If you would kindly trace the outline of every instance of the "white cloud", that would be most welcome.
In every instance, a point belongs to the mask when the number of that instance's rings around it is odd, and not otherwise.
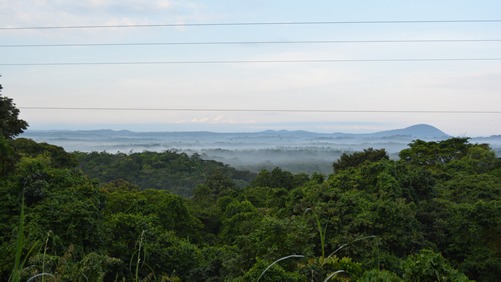
[[[173,7],[174,5],[173,1],[169,0],[157,0],[156,2],[156,6],[159,8],[165,9]]]
[[[192,118],[190,122],[192,123],[203,124],[209,124],[213,125],[218,124],[231,124],[244,123],[248,123],[248,120],[247,122],[239,121],[232,119],[226,118],[225,116],[221,115],[217,115],[215,116],[211,116]],[[185,121],[187,120],[182,120],[182,122],[178,120],[178,123],[189,123]]]
[[[167,0],[146,1],[138,0],[88,0],[76,1],[56,0],[52,1],[32,0],[30,1],[12,1],[0,3],[0,25],[5,26],[54,26],[77,25],[96,25],[129,24],[152,23],[160,19],[186,17],[193,13],[197,13],[198,6],[190,4],[184,1],[175,2]]]

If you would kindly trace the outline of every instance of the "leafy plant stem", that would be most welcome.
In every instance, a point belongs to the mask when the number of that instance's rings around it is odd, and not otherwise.
[[[358,241],[372,238],[376,238],[376,236],[375,235],[372,235],[368,236],[355,239],[348,243],[342,245],[333,252],[327,257],[327,259],[329,258],[337,252],[346,246],[347,246],[353,243]]]
[[[141,234],[140,240],[138,246],[137,262],[135,272],[135,281],[139,281],[139,267],[141,260],[141,250],[144,237],[144,235],[145,231],[143,230]],[[144,251],[143,252],[144,254]]]
[[[339,273],[346,272],[343,270],[340,270],[336,271],[330,274],[324,281],[325,282],[329,280],[334,276]]]
[[[46,276],[50,276],[55,278],[55,276],[49,273],[45,273],[44,272],[40,273],[31,277],[26,281],[29,282],[41,276],[42,277],[42,281],[44,281],[44,277]]]
[[[49,231],[47,234],[47,238],[45,243],[43,256],[42,263],[42,274],[45,274],[45,260],[46,254],[48,247],[48,243],[50,236],[50,235],[52,231]],[[46,281],[45,280],[45,275],[42,275],[42,282]]]
[[[321,224],[319,217],[311,208],[309,208],[305,210],[304,214],[309,211],[311,210],[312,211],[314,215],[316,220],[317,228],[319,232],[321,247],[321,263],[322,265],[325,257],[325,237],[327,229],[327,224],[323,230]]]
[[[283,260],[291,258],[302,258],[305,256],[301,255],[290,255],[278,259],[269,265],[261,274],[256,281],[259,281],[264,274],[275,264]]]

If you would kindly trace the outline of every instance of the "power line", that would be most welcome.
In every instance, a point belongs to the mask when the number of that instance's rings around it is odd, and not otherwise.
[[[174,64],[252,64],[275,63],[339,63],[362,62],[429,62],[466,61],[500,61],[501,58],[401,58],[399,59],[316,59],[294,60],[214,60],[192,61],[135,61],[113,62],[53,62],[31,63],[0,63],[0,66],[75,66],[98,65],[151,65]]]
[[[485,111],[477,110],[473,111],[455,110],[349,110],[331,110],[321,109],[317,110],[313,109],[246,109],[228,108],[224,109],[196,108],[131,108],[109,107],[34,107],[27,106],[23,107],[17,107],[24,110],[67,110],[90,111],[160,111],[183,112],[266,112],[299,113],[403,113],[426,114],[501,114],[501,111]]]
[[[463,20],[400,20],[378,21],[301,21],[279,22],[247,22],[225,23],[181,23],[159,24],[141,24],[119,25],[86,25],[64,26],[42,26],[20,27],[0,27],[0,30],[25,30],[48,29],[91,29],[114,28],[143,28],[166,27],[196,27],[219,26],[258,26],[281,25],[324,25],[357,24],[412,24],[435,23],[497,23],[501,22],[501,19],[467,19]]]
[[[128,43],[80,43],[58,44],[12,44],[0,45],[0,48],[14,48],[37,47],[87,47],[110,46],[152,46],[175,45],[249,45],[256,44],[254,45],[265,44],[327,44],[350,43],[357,43],[355,44],[364,43],[445,43],[468,42],[501,42],[501,39],[421,39],[415,40],[315,40],[293,41],[222,41],[200,42],[150,42]]]

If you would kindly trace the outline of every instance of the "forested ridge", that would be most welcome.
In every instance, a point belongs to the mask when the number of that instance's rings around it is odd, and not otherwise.
[[[78,163],[78,167],[88,176],[92,178],[96,178],[101,182],[108,182],[118,179],[122,179],[135,184],[142,190],[151,188],[165,190],[169,191],[182,196],[191,196],[193,192],[193,188],[202,183],[206,180],[208,176],[218,173],[222,173],[230,178],[239,187],[246,187],[255,175],[249,172],[237,170],[222,163],[210,160],[201,159],[197,153],[190,156],[185,153],[173,151],[165,151],[160,153],[154,152],[131,153],[131,154],[120,153],[112,154],[104,152],[81,153],[77,152],[72,154],[74,158]]]
[[[176,152],[120,154],[94,153],[67,153],[60,147],[15,137],[27,124],[3,125],[0,141],[0,239],[0,281],[212,281],[497,281],[501,275],[501,162],[487,144],[470,144],[467,138],[453,138],[436,142],[414,141],[400,153],[398,160],[390,159],[384,150],[368,148],[360,152],[346,153],[333,162],[333,174],[294,174],[279,168],[264,170],[255,175],[239,171],[219,163]],[[192,190],[179,190],[191,186]]]

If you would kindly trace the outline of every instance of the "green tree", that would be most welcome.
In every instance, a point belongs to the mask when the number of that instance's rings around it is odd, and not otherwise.
[[[450,225],[448,226],[450,235],[447,241],[447,245],[442,248],[444,256],[458,265],[458,269],[462,271],[470,277],[483,281],[497,281],[501,274],[501,247],[499,234],[501,234],[501,208],[500,201],[486,201],[480,200],[473,204],[467,203],[455,204],[457,203],[451,203],[448,210],[449,213]]]
[[[394,273],[384,270],[383,270],[371,269],[373,270],[365,271],[362,276],[358,281],[367,282],[399,282],[404,280]]]
[[[3,88],[0,83],[0,133],[3,137],[7,139],[11,139],[16,136],[24,132],[24,131],[28,126],[27,122],[19,118],[19,109],[17,109],[15,104],[11,98],[6,97],[2,97],[1,91]]]
[[[416,140],[409,144],[409,148],[402,150],[399,154],[400,159],[404,160],[412,164],[429,168],[442,166],[450,162],[461,158],[467,155],[469,148],[474,146],[468,142],[468,138],[452,138],[445,140],[436,142],[434,141],[427,142],[422,140]]]
[[[265,170],[261,170],[254,180],[252,182],[252,186],[256,186],[274,188],[284,188],[290,190],[307,182],[310,180],[308,174],[297,174],[295,175],[288,171],[285,171],[278,167],[276,167],[270,171]]]
[[[259,259],[247,273],[242,277],[243,281],[288,281],[292,282],[297,281],[305,281],[305,277],[297,272],[288,272],[277,263],[272,265],[264,274],[263,271],[269,266],[271,262]]]
[[[45,154],[49,156],[51,160],[51,166],[57,168],[73,168],[77,167],[78,163],[75,155],[67,152],[62,147],[45,143],[46,142],[40,143],[36,142],[33,140],[25,138],[17,138],[11,141],[11,144],[16,154],[22,156],[35,157],[39,155]]]
[[[293,254],[297,254],[307,256],[312,254],[312,246],[310,242],[311,236],[311,232],[305,220],[301,218],[287,218],[283,219],[267,216],[262,219],[255,227],[255,230],[249,234],[249,238],[252,242],[253,247],[250,251],[254,251],[257,257],[270,261]],[[287,264],[285,261],[283,265]]]
[[[404,272],[403,276],[406,281],[459,281],[457,282],[466,281],[470,281],[464,274],[453,268],[447,260],[440,254],[430,250],[423,249],[419,253],[409,256],[403,263],[402,267]]]
[[[384,149],[377,149],[369,148],[362,151],[364,152],[343,153],[337,161],[333,163],[333,168],[335,173],[345,170],[349,168],[354,168],[366,162],[376,162],[383,159],[389,159],[388,155]]]
[[[209,185],[215,195],[221,193],[230,188],[243,185],[249,182],[252,176],[249,172],[242,172],[216,161],[203,160],[198,157],[191,157],[184,153],[180,153],[175,151],[166,151],[164,152],[147,152],[128,154],[120,153],[116,154],[112,154],[104,152],[81,153],[75,154],[80,164],[80,168],[88,175],[93,178],[97,178],[102,182],[108,182],[120,179],[125,180],[136,185],[142,190],[154,188],[155,189],[167,190],[182,196],[188,197],[193,195],[193,189],[200,184],[205,184]]]
[[[9,174],[14,171],[16,158],[15,159],[14,151],[9,141],[4,136],[0,135],[0,176],[3,177],[7,176]]]

